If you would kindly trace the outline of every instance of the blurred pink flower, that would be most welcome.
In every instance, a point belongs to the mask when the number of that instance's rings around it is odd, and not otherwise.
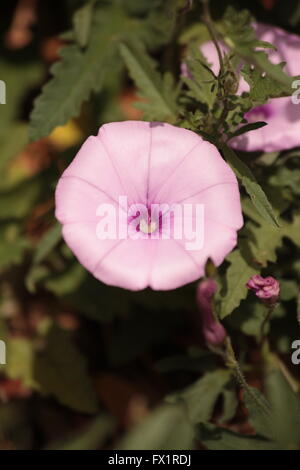
[[[223,343],[226,337],[226,332],[222,324],[216,320],[214,316],[212,307],[213,297],[217,289],[217,284],[213,279],[209,278],[200,282],[197,288],[197,303],[200,311],[202,315],[202,330],[203,336],[206,341],[206,343],[215,346],[219,345]]]
[[[60,178],[56,191],[56,216],[63,226],[63,237],[82,265],[98,279],[107,284],[134,290],[140,290],[148,286],[156,290],[166,290],[176,288],[200,278],[203,274],[206,261],[210,257],[216,266],[220,265],[225,257],[236,245],[237,231],[243,224],[238,186],[234,173],[222,158],[217,149],[193,132],[164,123],[135,121],[126,121],[106,124],[101,127],[97,136],[90,136],[82,146],[75,158]],[[204,244],[200,250],[186,250],[186,238],[155,239],[150,236],[152,232],[159,231],[160,227],[152,226],[152,221],[141,221],[135,231],[136,239],[99,239],[96,235],[96,227],[100,217],[96,215],[99,204],[109,204],[118,209],[118,197],[126,195],[130,204],[142,203],[148,208],[154,203],[204,205]],[[174,226],[183,222],[174,216],[173,220]],[[125,218],[126,230],[130,220]],[[189,218],[194,223],[196,218]],[[151,228],[148,233],[145,227]]]
[[[246,133],[231,140],[231,146],[239,150],[250,151],[262,150],[266,152],[270,152],[284,150],[300,145],[300,105],[294,104],[290,97],[276,98],[270,99],[267,103],[255,108],[245,115],[246,119],[250,122],[264,121],[269,124],[262,128]],[[272,50],[267,51],[270,59],[272,63],[277,64],[281,62],[286,62],[284,70],[291,76],[300,75],[300,37],[296,35],[288,33],[281,29],[273,26],[262,24],[255,25],[259,39],[273,44],[277,48],[277,52]],[[217,53],[213,43],[210,41],[205,43],[201,46],[201,50],[211,66],[216,75],[219,71],[219,63]],[[238,93],[240,94],[245,91],[249,91],[249,86],[242,76],[240,80]],[[224,44],[221,47],[225,53],[229,50]],[[291,95],[297,90],[291,89]]]
[[[280,289],[280,285],[278,281],[274,278],[270,276],[264,278],[259,275],[253,275],[249,280],[246,285],[250,289],[254,291],[257,297],[261,299],[266,303],[272,305],[276,303],[279,297]]]

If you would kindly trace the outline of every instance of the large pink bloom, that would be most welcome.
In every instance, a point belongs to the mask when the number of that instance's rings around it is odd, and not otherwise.
[[[293,104],[290,97],[284,97],[271,99],[265,104],[254,109],[249,112],[246,117],[249,122],[264,121],[268,123],[268,125],[260,129],[247,133],[232,140],[231,145],[239,150],[252,151],[262,150],[266,152],[285,150],[300,145],[300,105]],[[281,62],[286,62],[285,71],[292,76],[300,75],[300,37],[286,32],[279,28],[268,25],[259,24],[255,27],[260,40],[269,42],[277,48],[277,51],[269,51],[269,57],[272,63],[277,64]],[[213,71],[217,74],[219,70],[219,62],[215,47],[213,43],[210,41],[203,44],[201,48],[203,54],[212,66]],[[238,92],[249,91],[249,86],[242,77],[241,79]],[[297,90],[291,89],[291,94]],[[222,46],[225,53],[227,48]]]
[[[173,289],[200,278],[203,274],[206,261],[210,257],[218,266],[236,244],[237,232],[243,224],[238,186],[234,173],[224,161],[216,148],[193,132],[167,124],[131,121],[106,124],[101,127],[97,136],[90,136],[82,146],[75,158],[60,178],[56,192],[56,216],[63,225],[63,235],[66,242],[83,266],[97,278],[107,284],[134,290],[150,287],[157,290]],[[136,230],[137,238],[99,240],[96,235],[96,227],[100,219],[96,214],[100,204],[106,203],[117,209],[119,196],[128,196],[128,204],[143,204],[148,208],[154,203],[204,205],[204,246],[198,250],[186,250],[186,239],[152,239],[145,231],[146,222],[140,223]],[[174,216],[173,220],[174,226],[183,222]]]

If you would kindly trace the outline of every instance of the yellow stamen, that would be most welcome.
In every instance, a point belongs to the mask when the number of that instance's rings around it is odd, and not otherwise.
[[[147,234],[151,234],[152,233],[156,230],[157,226],[156,222],[152,221],[154,222],[147,223],[149,222],[143,219],[140,222],[140,229],[143,233]]]

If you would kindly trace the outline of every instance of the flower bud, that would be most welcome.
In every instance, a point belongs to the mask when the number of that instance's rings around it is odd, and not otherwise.
[[[264,278],[259,275],[253,275],[249,280],[246,285],[247,288],[253,290],[258,298],[262,299],[262,301],[272,307],[278,301],[280,289],[280,284],[276,279],[271,276]]]
[[[202,330],[203,336],[205,340],[208,345],[217,346],[223,343],[226,336],[226,332],[222,324],[218,322],[214,315],[212,305],[213,301],[213,297],[217,289],[217,284],[213,279],[209,278],[200,282],[197,289],[197,303],[200,311],[202,315]]]

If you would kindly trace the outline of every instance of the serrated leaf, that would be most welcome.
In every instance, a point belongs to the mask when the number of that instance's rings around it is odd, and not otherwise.
[[[70,118],[79,114],[82,103],[88,99],[92,91],[100,91],[114,65],[119,64],[118,43],[128,40],[138,44],[162,43],[166,38],[157,37],[156,27],[162,23],[169,23],[170,19],[164,16],[170,7],[174,17],[175,9],[175,2],[173,1],[169,6],[163,5],[146,19],[128,16],[125,6],[120,2],[114,2],[110,5],[101,6],[95,10],[87,47],[83,50],[76,44],[67,45],[60,50],[61,60],[52,66],[51,71],[53,77],[44,87],[41,94],[35,102],[30,120],[29,135],[33,141],[48,135],[55,127],[65,124]]]
[[[231,314],[234,309],[238,307],[242,299],[246,298],[248,291],[246,287],[246,283],[252,275],[256,274],[260,271],[245,255],[245,250],[243,250],[243,244],[241,241],[240,246],[240,250],[236,250],[230,254],[227,258],[230,264],[226,274],[226,294],[220,296],[221,305],[220,306],[220,318],[222,319]]]
[[[274,49],[273,44],[258,40],[253,24],[253,19],[250,12],[246,10],[236,11],[231,5],[226,11],[224,16],[222,25],[225,42],[237,55],[251,66],[257,69],[259,73],[265,72],[273,82],[281,85],[281,88],[286,90],[286,92],[290,91],[293,78],[289,76],[283,71],[282,67],[269,61],[268,56],[265,52],[257,49]]]
[[[104,47],[106,40],[102,31],[102,34],[94,35],[90,42],[89,46],[83,53],[77,45],[69,45],[62,48],[60,52],[61,60],[50,69],[53,77],[42,89],[42,93],[36,100],[30,118],[29,136],[31,140],[37,140],[49,134],[53,129],[66,123],[70,118],[78,115],[82,102],[88,98],[92,90],[99,90],[103,83],[107,69],[105,63],[108,53],[107,48]]]
[[[170,82],[170,76],[165,76],[163,79],[156,70],[154,61],[147,54],[143,48],[123,43],[120,46],[120,52],[125,63],[128,68],[130,73],[138,88],[140,96],[147,101],[144,103],[139,103],[139,108],[145,112],[145,118],[151,120],[151,119],[160,120],[167,120],[175,116],[176,110],[176,93],[172,87],[172,82]]]
[[[264,104],[268,99],[273,98],[291,95],[291,88],[278,82],[271,78],[270,78],[268,74],[262,74],[261,71],[248,65],[246,65],[242,68],[241,72],[250,87],[249,97],[256,105],[260,104]],[[278,69],[282,69],[282,65],[277,65]]]
[[[251,170],[240,160],[236,154],[232,149],[225,145],[222,148],[225,158],[233,169],[242,185],[244,186],[254,205],[262,217],[275,227],[279,227],[278,219],[266,195],[261,187],[257,182]]]
[[[254,258],[256,262],[265,267],[269,261],[275,262],[277,258],[276,250],[281,246],[282,242],[282,238],[285,233],[284,227],[277,228],[271,227],[268,223],[262,222],[259,228],[253,224],[249,224],[248,226],[250,230],[253,235],[254,241],[250,240],[251,250]]]
[[[300,246],[300,214],[296,213],[294,216],[293,221],[289,224],[284,227],[284,235],[292,240],[296,246]]]

